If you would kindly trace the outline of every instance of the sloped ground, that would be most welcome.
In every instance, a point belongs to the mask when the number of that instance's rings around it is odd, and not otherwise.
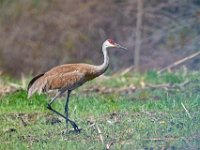
[[[197,149],[200,147],[199,143],[200,137],[199,129],[200,117],[200,101],[199,96],[200,84],[199,72],[191,72],[189,73],[181,71],[174,73],[164,73],[160,75],[153,71],[151,71],[146,74],[135,74],[117,75],[113,77],[105,78],[90,82],[78,90],[72,93],[69,105],[70,111],[70,118],[76,121],[76,122],[82,130],[80,134],[74,134],[70,125],[67,131],[65,125],[65,121],[61,118],[53,114],[46,109],[47,101],[48,97],[36,95],[29,100],[27,98],[26,92],[22,90],[2,97],[0,99],[0,133],[1,149],[68,149],[131,149]],[[59,100],[53,104],[53,107],[61,112],[64,111],[64,98],[59,98],[63,100]],[[133,88],[133,84],[136,89],[128,92],[125,91],[130,87]],[[121,89],[123,92],[115,91],[117,89]],[[113,88],[113,91],[108,90]]]

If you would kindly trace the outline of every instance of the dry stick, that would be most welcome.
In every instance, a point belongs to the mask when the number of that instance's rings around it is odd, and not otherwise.
[[[27,126],[28,125],[20,115],[19,117],[22,122],[23,126]]]
[[[136,27],[135,38],[136,36],[135,42],[136,40],[135,44],[136,42],[135,46],[134,59],[135,71],[139,71],[140,59],[140,55],[142,40],[141,41],[142,37],[142,30],[143,14],[143,2],[144,4],[143,0],[137,0],[137,16]]]
[[[165,150],[165,147],[162,147],[161,150]]]
[[[180,89],[184,87],[184,86],[190,82],[189,80],[185,80],[183,83],[177,84],[168,84],[170,83],[162,84],[155,84],[157,85],[151,84],[146,84],[147,89],[148,88],[152,88],[154,89],[161,88],[165,89],[174,88],[180,88]]]
[[[111,143],[106,144],[106,150],[110,150],[110,147],[115,143],[113,142],[109,142]]]
[[[195,53],[180,60],[175,62],[175,63],[172,64],[167,66],[167,67],[164,68],[158,71],[159,74],[166,70],[171,69],[171,68],[176,66],[182,63],[195,57],[199,55],[200,53],[200,51],[199,51]]]
[[[147,139],[143,139],[143,141],[170,141],[179,140],[179,138],[176,138],[170,137],[168,138],[155,138]]]
[[[100,140],[102,143],[103,145],[104,143],[104,139],[101,131],[97,124],[96,123],[96,127],[99,135]]]
[[[191,120],[192,118],[189,112],[186,108],[182,102],[181,103],[181,104],[184,109],[188,115],[188,116]]]
[[[121,71],[120,75],[122,75],[122,76],[126,74],[132,70],[133,70],[133,68],[135,67],[131,66],[125,69],[126,70]]]
[[[170,84],[168,83],[166,84],[158,84],[154,85],[152,84],[148,84],[145,86],[152,88],[156,88],[154,89],[159,88],[169,88],[170,86]]]

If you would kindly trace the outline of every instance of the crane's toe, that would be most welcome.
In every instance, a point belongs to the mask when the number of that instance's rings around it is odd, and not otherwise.
[[[65,129],[66,130],[62,131],[62,135],[71,134],[80,134],[81,129],[80,131],[80,129],[75,129],[71,130]]]
[[[47,104],[47,108],[51,110],[52,110],[52,108],[50,104]]]
[[[70,122],[72,126],[73,126],[74,130],[76,133],[80,133],[80,129],[78,127],[75,122],[71,121]]]
[[[81,130],[78,128],[74,131],[79,134]]]

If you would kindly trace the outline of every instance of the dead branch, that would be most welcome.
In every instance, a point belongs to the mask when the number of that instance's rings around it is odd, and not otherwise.
[[[184,104],[181,102],[181,104],[187,114],[190,119],[192,119],[192,117],[189,112],[186,108]]]
[[[131,66],[127,68],[122,71],[121,71],[120,75],[122,76],[128,73],[134,69],[134,66]]]
[[[158,72],[159,74],[165,71],[166,70],[168,70],[183,63],[186,61],[187,61],[199,55],[200,55],[200,51],[199,51],[195,53],[182,59],[177,61],[172,64],[171,64],[166,67],[164,67],[164,68],[159,70]]]
[[[167,137],[165,138],[155,138],[145,139],[142,140],[146,141],[168,141],[179,140],[179,138],[175,137]]]
[[[166,90],[170,88],[172,86],[168,83],[166,84],[156,84],[158,85],[151,84],[147,84],[146,87],[155,89],[159,88],[166,89]]]
[[[185,80],[184,82],[177,84],[168,84],[170,83],[162,84],[154,84],[156,85],[152,84],[146,84],[146,88],[150,88],[155,89],[161,88],[165,90],[168,90],[172,88],[183,89],[185,86],[186,85],[190,82],[189,80]]]
[[[102,143],[103,145],[104,143],[104,138],[100,129],[98,125],[96,124],[95,124],[97,131],[99,135],[100,140]]]
[[[161,150],[165,150],[167,148],[163,147],[162,146]]]
[[[19,89],[16,88],[12,86],[2,85],[0,85],[0,95],[7,95],[5,94],[13,93],[19,90]]]
[[[18,116],[21,121],[23,126],[25,127],[29,124],[28,123],[27,124],[21,116]]]
[[[142,32],[141,27],[142,29],[143,15],[143,0],[137,0],[137,16],[136,27],[135,38],[136,36],[135,42],[136,40],[135,45],[134,61],[135,69],[135,71],[139,71],[140,63],[140,56],[142,37]]]
[[[111,142],[106,144],[106,150],[109,150],[110,148],[114,143],[113,141]]]
[[[131,85],[122,87],[120,88],[116,88],[104,87],[90,86],[82,90],[84,92],[97,92],[102,94],[117,93],[134,93],[136,91],[136,87],[132,84]]]

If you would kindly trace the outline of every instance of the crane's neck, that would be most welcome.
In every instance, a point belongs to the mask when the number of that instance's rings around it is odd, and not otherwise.
[[[104,73],[107,69],[109,65],[109,60],[107,48],[105,42],[102,46],[102,50],[104,58],[103,64],[102,64],[98,66],[97,67],[97,75],[100,75]]]

